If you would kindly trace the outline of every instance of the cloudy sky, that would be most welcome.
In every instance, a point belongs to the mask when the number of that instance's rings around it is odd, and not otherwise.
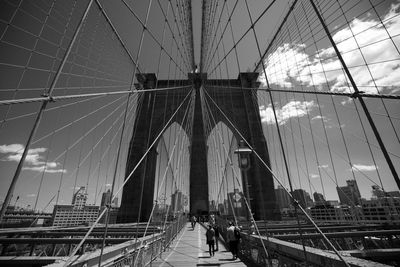
[[[356,179],[364,198],[370,198],[371,185],[376,184],[382,186],[388,191],[397,189],[396,185],[359,103],[348,97],[312,96],[307,94],[273,93],[273,100],[275,104],[278,123],[285,140],[286,154],[290,163],[291,175],[298,186],[325,193],[327,198],[337,199],[335,187],[345,185],[346,179]],[[321,1],[320,6],[326,22],[332,32],[332,36],[359,90],[371,94],[398,94],[400,81],[399,76],[400,19],[399,15],[400,3],[396,1],[379,4],[372,6],[364,2],[347,11],[345,1],[326,7],[326,1]],[[294,11],[271,47],[264,61],[269,84],[271,88],[282,90],[289,89],[301,91],[323,91],[353,93],[354,89],[351,85],[333,48],[319,23],[315,23],[315,16],[305,14],[306,10],[311,10],[309,5],[301,3]],[[365,99],[366,103],[397,171],[399,160],[398,117],[400,110],[397,100]],[[265,93],[259,93],[260,112],[266,135],[276,136],[275,120],[270,99]],[[283,175],[282,162],[278,157],[275,161],[277,170]],[[308,27],[294,26],[300,20],[307,21]],[[280,154],[280,148],[270,140],[270,147]],[[260,78],[263,87],[268,87],[264,74]],[[346,15],[340,14],[341,6],[346,11]],[[300,32],[291,33],[293,26]]]

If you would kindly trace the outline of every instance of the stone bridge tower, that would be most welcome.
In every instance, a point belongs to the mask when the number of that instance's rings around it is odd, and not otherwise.
[[[189,80],[157,80],[155,74],[139,74],[140,88],[147,89],[191,85],[195,88],[195,101],[193,130],[191,138],[190,155],[190,212],[194,214],[208,212],[208,187],[207,154],[204,132],[200,96],[200,88],[205,84],[209,85],[206,90],[213,98],[218,106],[229,116],[229,120],[235,122],[235,126],[269,166],[269,159],[268,150],[262,128],[257,101],[251,90],[244,90],[240,88],[252,88],[260,86],[257,81],[258,73],[240,73],[238,79],[232,80],[207,80],[206,73],[189,73]],[[143,155],[160,130],[159,125],[164,125],[165,118],[169,118],[184,99],[188,92],[187,88],[170,91],[148,91],[142,94],[137,105],[137,114],[134,129],[134,133],[131,139],[126,167],[126,174],[129,174]],[[153,198],[157,155],[155,145],[124,187],[118,219],[118,223],[125,223],[148,220],[154,202]],[[271,174],[252,152],[251,159],[251,167],[248,173],[248,181],[251,206],[255,219],[265,219],[272,220],[279,219],[276,202],[273,179]],[[241,139],[235,130],[216,107],[212,106],[210,111],[214,113],[215,123],[223,122],[230,128],[237,140]],[[173,122],[179,123],[184,113],[178,113],[175,117]]]

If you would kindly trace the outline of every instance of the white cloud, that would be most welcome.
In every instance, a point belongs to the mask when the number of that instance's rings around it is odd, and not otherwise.
[[[374,171],[378,169],[378,167],[374,165],[367,165],[357,164],[353,164],[352,169],[355,171]]]
[[[321,177],[317,174],[310,174],[310,178],[315,179]]]
[[[400,85],[400,69],[399,56],[395,46],[400,47],[400,38],[388,38],[388,31],[392,37],[400,34],[400,18],[399,13],[400,3],[393,5],[383,19],[385,27],[376,20],[368,16],[362,18],[354,18],[350,23],[349,27],[344,28],[335,33],[333,37],[342,56],[360,90],[370,93],[377,93],[376,85],[381,90],[383,88],[395,91]],[[336,56],[333,48],[329,47],[318,50],[315,56],[311,56],[305,52],[306,44],[292,44],[284,43],[266,58],[265,62],[269,83],[285,87],[293,87],[294,83],[309,86],[314,86],[319,89],[329,84],[330,90],[341,92],[352,92],[353,90],[349,84],[344,73],[341,69],[341,64]],[[265,78],[263,74],[259,80],[265,84]],[[365,66],[364,58],[369,66],[369,71]]]
[[[47,173],[64,173],[68,172],[64,169],[53,169],[47,168],[44,166],[38,166],[34,167],[23,167],[23,170],[27,170],[34,171],[43,172],[43,171]]]
[[[20,144],[11,144],[9,145],[0,145],[0,153],[18,153],[24,149],[24,146]]]
[[[327,118],[324,116],[316,115],[318,116],[314,116],[311,120],[323,119],[324,120]]]
[[[25,159],[24,165],[28,165],[23,168],[25,170],[37,171],[41,172],[45,171],[47,173],[55,173],[66,172],[66,170],[61,168],[56,169],[59,164],[56,162],[46,162],[41,154],[47,151],[47,148],[41,147],[29,149]],[[13,161],[18,162],[21,160],[24,148],[23,144],[12,144],[8,145],[0,145],[0,154],[6,154],[4,161]]]
[[[304,102],[292,100],[285,105],[281,108],[275,108],[277,118],[279,125],[285,124],[290,118],[295,117],[302,117],[306,115],[308,110],[308,112],[317,105],[312,101],[304,101]],[[275,120],[271,104],[269,104],[268,107],[263,106],[263,105],[259,107],[260,113],[261,121],[268,124],[275,124]]]
[[[59,164],[55,162],[47,162],[46,164],[47,168],[56,168]]]
[[[326,164],[327,165],[319,165],[318,168],[326,168],[330,167]]]
[[[10,145],[4,145],[0,146],[0,153],[7,154],[8,154],[7,159],[7,161],[14,161],[19,162],[22,157],[24,146],[21,144],[12,144]],[[44,162],[40,160],[43,158],[39,154],[44,152],[48,149],[44,148],[36,148],[32,149],[29,149],[27,155],[24,161],[33,165],[40,165],[44,164]]]

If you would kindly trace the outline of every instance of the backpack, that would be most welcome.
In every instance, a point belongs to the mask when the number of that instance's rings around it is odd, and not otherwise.
[[[241,238],[240,231],[238,228],[235,228],[234,231],[234,235],[236,240],[239,240]]]

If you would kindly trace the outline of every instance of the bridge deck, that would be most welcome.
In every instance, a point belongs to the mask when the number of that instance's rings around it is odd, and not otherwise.
[[[238,259],[233,261],[232,255],[220,240],[219,243],[219,251],[216,251],[213,257],[209,257],[208,247],[205,238],[206,229],[198,223],[193,231],[189,222],[176,239],[170,246],[170,247],[166,252],[162,253],[160,257],[153,261],[150,266],[157,267],[166,266],[164,267],[197,266],[247,266]]]

